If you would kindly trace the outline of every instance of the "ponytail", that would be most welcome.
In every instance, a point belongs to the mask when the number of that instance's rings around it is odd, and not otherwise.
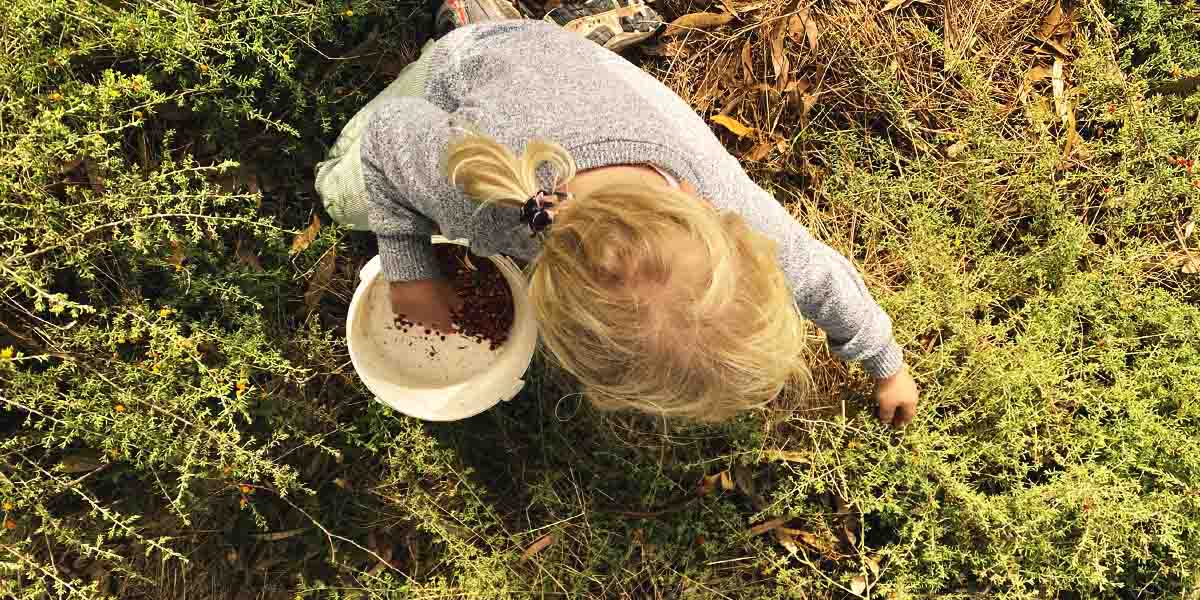
[[[471,133],[465,138],[450,145],[447,156],[446,171],[451,183],[460,187],[471,197],[485,205],[494,204],[519,208],[542,188],[537,174],[542,165],[549,167],[555,178],[552,189],[571,179],[576,174],[576,164],[567,151],[556,143],[534,140],[527,143],[524,154],[518,158],[510,149],[489,137]]]

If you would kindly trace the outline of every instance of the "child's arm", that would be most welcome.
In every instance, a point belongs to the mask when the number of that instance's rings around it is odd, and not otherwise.
[[[754,184],[749,185],[755,192],[742,212],[749,223],[779,242],[780,264],[791,285],[799,311],[826,332],[832,351],[844,360],[861,362],[865,370],[877,380],[881,420],[902,425],[911,419],[915,410],[918,391],[904,363],[903,351],[894,340],[891,320],[870,294],[858,270],[841,254],[818,240],[769,194]]]
[[[451,328],[451,311],[461,304],[451,284],[442,277],[434,257],[430,237],[438,228],[431,199],[443,197],[445,190],[430,189],[438,179],[438,166],[428,158],[436,153],[416,151],[421,148],[441,147],[449,135],[449,115],[421,98],[401,97],[381,106],[371,120],[361,147],[365,183],[369,200],[369,223],[377,236],[383,275],[390,283],[390,300],[396,314],[407,320],[447,331]]]

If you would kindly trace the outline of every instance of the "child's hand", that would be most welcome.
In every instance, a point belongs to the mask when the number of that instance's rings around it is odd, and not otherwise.
[[[407,282],[394,282],[390,284],[390,298],[393,310],[397,317],[423,326],[434,328],[443,333],[454,332],[451,313],[461,309],[462,301],[449,281],[438,279],[426,279]]]
[[[903,427],[909,423],[915,415],[919,392],[915,382],[909,373],[906,365],[900,371],[888,378],[878,381],[876,395],[879,405],[879,417],[882,422],[898,428]]]

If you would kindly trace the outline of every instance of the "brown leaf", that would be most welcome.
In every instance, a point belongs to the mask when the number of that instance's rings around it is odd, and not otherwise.
[[[784,42],[786,38],[787,25],[781,22],[770,30],[769,40],[770,42],[770,53],[773,70],[778,79],[777,84],[780,88],[784,88],[788,84],[787,80],[789,72],[790,62],[784,50]]]
[[[1195,274],[1200,273],[1200,258],[1189,257],[1184,263],[1180,269],[1183,274]]]
[[[336,247],[331,247],[319,261],[309,282],[304,298],[306,307],[311,311],[316,309],[328,288],[329,283],[336,269]]]
[[[1071,30],[1070,16],[1063,10],[1061,2],[1056,2],[1056,4],[1043,20],[1038,33],[1040,37],[1050,39],[1067,32]]]
[[[775,145],[773,141],[765,140],[757,143],[755,145],[750,151],[743,155],[743,159],[754,162],[760,161],[770,154],[770,152]]]
[[[748,535],[752,537],[771,531],[780,527],[790,519],[790,517],[786,516],[769,520],[753,527],[748,531]]]
[[[718,115],[711,118],[712,122],[718,124],[739,137],[744,137],[755,133],[754,128],[748,126],[741,122],[735,118],[725,115]]]
[[[733,5],[730,0],[720,0],[720,2],[725,11],[733,15],[737,15],[738,13],[737,9]]]
[[[293,241],[290,253],[296,254],[306,249],[315,240],[318,235],[322,225],[319,217],[314,213],[311,221],[308,227],[304,230],[297,234]]]
[[[555,542],[555,536],[552,534],[545,534],[527,547],[523,553],[522,558],[524,560],[528,560]]]
[[[719,473],[702,477],[702,479],[696,490],[696,494],[699,496],[705,496],[715,491],[721,480],[722,475],[724,471]]]
[[[681,16],[670,23],[663,35],[668,36],[677,35],[692,30],[700,30],[711,29],[725,25],[734,19],[734,14],[728,14],[705,12],[700,12]]]
[[[819,96],[815,93],[804,93],[801,97],[802,104],[801,119],[805,121],[814,106]]]
[[[1183,230],[1183,239],[1187,240],[1186,239],[1191,237],[1195,229],[1196,225],[1196,221],[1192,220],[1188,221]]]
[[[1046,38],[1038,36],[1034,36],[1038,41],[1051,48],[1063,57],[1069,58],[1073,58],[1073,53],[1060,42],[1051,38]]]
[[[890,11],[901,7],[912,1],[910,0],[891,0],[881,9],[881,13],[885,13]]]
[[[743,80],[748,83],[754,80],[754,73],[752,55],[752,48],[751,41],[748,39],[743,45],[740,55],[743,76]]]
[[[250,246],[250,243],[244,241],[240,238],[235,239],[235,254],[238,262],[245,265],[255,272],[262,272],[264,271],[259,258]]]
[[[720,479],[720,483],[722,491],[732,491],[735,487],[733,480],[730,475],[728,470],[724,470],[719,473]]]
[[[819,34],[815,20],[811,16],[807,9],[801,9],[798,13],[790,17],[788,23],[788,36],[797,42],[801,42],[801,33],[807,42],[809,50],[813,52],[817,51]]]
[[[856,576],[851,580],[850,587],[851,592],[862,597],[867,588],[867,582],[866,578],[860,575],[861,576]]]

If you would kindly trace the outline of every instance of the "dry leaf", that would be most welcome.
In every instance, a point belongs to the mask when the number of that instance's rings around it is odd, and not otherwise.
[[[784,42],[786,38],[786,33],[787,27],[786,23],[779,22],[777,26],[770,30],[769,38],[770,44],[770,51],[772,66],[775,74],[778,79],[777,84],[781,89],[786,87],[789,72],[790,62],[784,50]]]
[[[817,93],[804,93],[801,97],[802,104],[801,119],[805,121],[815,104],[818,98]]]
[[[866,578],[860,575],[853,578],[850,583],[850,589],[855,595],[862,596],[867,588],[867,582]]]
[[[1065,13],[1062,7],[1061,2],[1057,2],[1048,15],[1043,20],[1039,32],[1040,37],[1048,39],[1070,31],[1071,24],[1067,13]]]
[[[786,516],[769,520],[753,527],[748,531],[748,535],[752,537],[771,531],[780,527],[791,518]]]
[[[775,143],[771,141],[760,141],[748,152],[743,157],[744,160],[755,162],[760,161],[769,155],[771,150],[775,145]]]
[[[748,83],[754,80],[752,53],[752,47],[749,38],[743,45],[740,56],[743,74],[743,80]]]
[[[721,477],[724,471],[720,473],[704,476],[699,484],[696,492],[698,496],[705,496],[713,492],[721,481]]]
[[[1187,240],[1186,239],[1191,237],[1194,231],[1197,223],[1193,220],[1188,222],[1185,226],[1183,232],[1183,239]]]
[[[691,30],[699,30],[710,29],[725,25],[734,20],[734,14],[701,12],[681,16],[670,23],[663,35],[668,36],[676,35]]]
[[[1183,274],[1195,274],[1200,273],[1200,259],[1193,257],[1189,257],[1180,269]]]
[[[755,130],[739,121],[735,118],[724,115],[718,115],[711,118],[712,122],[718,124],[739,137],[743,137],[754,134]]]
[[[815,20],[811,16],[807,9],[801,9],[799,12],[791,17],[788,22],[788,34],[793,40],[797,42],[801,41],[801,32],[806,40],[809,50],[813,52],[817,51],[819,34]]]
[[[254,251],[250,248],[250,244],[239,238],[235,240],[235,254],[238,262],[245,265],[255,272],[262,272],[264,271],[259,258]]]
[[[722,470],[719,475],[720,479],[720,483],[722,491],[732,491],[735,487],[733,480],[730,475],[728,470]]]
[[[306,249],[315,240],[318,235],[322,225],[319,217],[314,213],[311,221],[308,227],[296,235],[291,246],[291,254],[296,254]]]
[[[1073,53],[1058,41],[1054,39],[1035,36],[1038,41],[1053,49],[1060,55],[1067,58],[1073,58]]]
[[[887,12],[898,8],[905,5],[912,0],[890,0],[881,10],[881,12]]]
[[[734,7],[730,0],[720,0],[720,2],[725,11],[731,14],[736,16],[738,13],[737,9]]]
[[[1052,70],[1052,83],[1056,115],[1065,122],[1067,115],[1067,102],[1065,96],[1065,81],[1063,73],[1063,63],[1061,59],[1056,58]]]
[[[320,259],[310,280],[304,298],[306,307],[311,311],[317,307],[322,299],[335,270],[336,264],[336,248],[332,248]]]
[[[946,155],[950,158],[954,158],[967,148],[967,144],[966,140],[959,140],[946,149]]]
[[[524,560],[528,560],[541,551],[555,542],[555,538],[553,534],[546,534],[528,546],[523,553],[522,558]]]

